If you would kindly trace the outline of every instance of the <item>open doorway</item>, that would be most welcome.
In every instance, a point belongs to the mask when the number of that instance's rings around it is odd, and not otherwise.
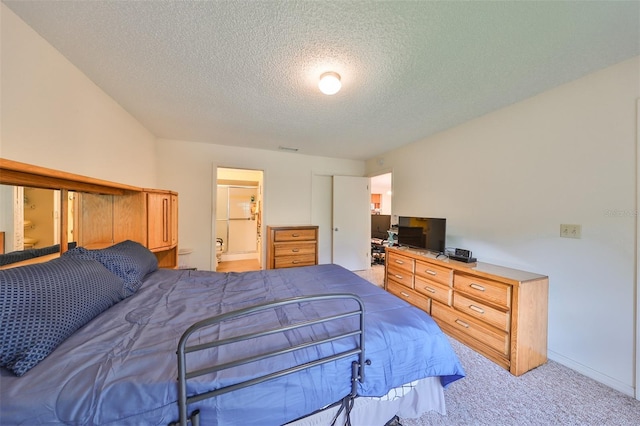
[[[371,211],[372,215],[392,215],[392,174],[391,172],[375,176],[370,178],[371,196]]]
[[[385,245],[387,245],[388,237],[388,232],[394,224],[392,212],[392,173],[388,172],[380,175],[370,177],[371,199],[371,268],[368,279],[380,286],[384,286]]]
[[[238,272],[261,269],[262,235],[263,171],[257,170],[226,168],[218,167],[217,171],[215,248],[216,246],[217,272]]]

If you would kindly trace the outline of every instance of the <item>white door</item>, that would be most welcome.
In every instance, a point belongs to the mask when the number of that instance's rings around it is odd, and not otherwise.
[[[370,269],[370,261],[371,242],[370,233],[370,199],[369,178],[344,176],[333,176],[333,243],[332,247],[333,255],[333,263],[340,265],[352,271]]]

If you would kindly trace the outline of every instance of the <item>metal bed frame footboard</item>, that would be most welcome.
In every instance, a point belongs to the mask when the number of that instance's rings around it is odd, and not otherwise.
[[[364,365],[371,363],[365,359],[364,304],[357,295],[346,293],[294,297],[260,304],[202,320],[189,327],[183,334],[178,345],[178,394],[179,420],[169,425],[187,426],[190,422],[193,426],[200,426],[199,409],[188,415],[188,406],[193,403],[307,369],[351,356],[357,356],[357,361],[352,361],[351,374],[351,393],[343,398],[343,407],[346,400],[353,400],[357,395],[357,382],[364,382]],[[187,370],[187,354],[222,346],[242,341],[338,320],[359,315],[358,327],[316,341],[310,337],[306,340],[293,346],[267,352],[221,364],[213,365],[195,370]],[[288,305],[331,300],[344,299],[357,302],[357,309],[321,314],[319,318],[249,333],[229,338],[187,346],[188,338],[195,332],[222,322]],[[310,361],[303,364],[271,372],[262,376],[198,394],[187,396],[187,380],[197,377],[303,349],[313,347],[346,338],[352,336],[357,336],[354,348]]]

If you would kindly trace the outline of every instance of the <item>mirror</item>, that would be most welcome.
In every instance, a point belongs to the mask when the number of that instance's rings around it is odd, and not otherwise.
[[[7,185],[0,185],[0,231],[5,232],[4,253],[26,250],[44,248],[60,244],[61,195],[59,190],[46,189]],[[73,224],[75,192],[68,192],[69,199],[67,217],[67,242],[75,241]]]

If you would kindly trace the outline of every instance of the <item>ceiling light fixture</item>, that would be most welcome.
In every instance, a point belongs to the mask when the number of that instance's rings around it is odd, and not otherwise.
[[[321,92],[327,95],[332,95],[338,92],[341,88],[341,78],[339,74],[335,72],[324,72],[320,77],[319,83],[318,85]]]

